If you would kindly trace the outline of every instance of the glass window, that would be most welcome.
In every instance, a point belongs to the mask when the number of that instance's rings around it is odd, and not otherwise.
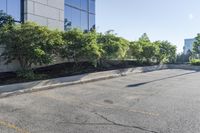
[[[71,5],[71,0],[65,0],[65,4]]]
[[[69,28],[79,28],[83,30],[88,30],[92,28],[95,28],[95,0],[69,0],[65,0],[65,29],[67,30]],[[90,1],[90,7],[91,11],[89,14],[89,4],[88,2]]]
[[[14,19],[20,21],[21,11],[21,2],[20,1],[22,0],[7,0],[7,13],[12,16],[13,16]]]
[[[71,11],[71,7],[65,6],[65,20],[64,27],[65,25],[65,30],[70,29],[72,26],[72,20]]]
[[[88,30],[88,13],[83,11],[81,13],[81,29],[84,30]]]
[[[71,5],[76,7],[80,8],[81,4],[81,0],[71,0]]]
[[[95,29],[95,15],[93,14],[89,14],[89,27],[90,31],[91,29]]]
[[[7,13],[7,14],[12,16],[16,21],[20,21],[21,19],[21,0],[0,0],[0,10],[3,10],[3,12]]]
[[[86,10],[87,12],[88,8],[88,0],[81,0],[81,9]]]
[[[89,12],[91,13],[95,13],[95,0],[89,0]]]
[[[79,8],[81,7],[81,0],[65,0],[65,4],[66,4]]]
[[[71,9],[72,23],[72,27],[77,28],[81,28],[81,21],[80,18],[81,20],[81,15],[80,10],[79,10],[72,8]]]

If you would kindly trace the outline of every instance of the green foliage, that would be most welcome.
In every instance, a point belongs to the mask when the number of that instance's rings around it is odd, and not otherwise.
[[[62,44],[62,36],[60,32],[56,31],[52,31],[50,30],[46,27],[42,26],[38,26],[38,25],[34,23],[26,22],[27,23],[17,25],[10,29],[9,30],[8,26],[4,26],[0,32],[0,44],[4,46],[6,48],[1,56],[5,59],[7,64],[13,62],[11,61],[15,60],[19,61],[20,65],[23,70],[31,69],[32,64],[37,65],[48,64],[52,63],[54,55],[56,54],[56,48],[60,45]]]
[[[190,59],[190,64],[198,66],[200,66],[200,59],[192,59],[191,61]]]
[[[143,50],[142,53],[142,55],[146,60],[148,62],[152,61],[150,60],[156,57],[158,51],[158,47],[152,43],[148,43],[148,44],[142,46]]]
[[[136,40],[135,42],[130,42],[128,54],[128,57],[132,58],[130,59],[135,59],[139,61],[141,61],[142,58],[142,54],[143,50],[141,44],[140,46],[140,42],[139,44]]]
[[[1,28],[5,25],[13,26],[15,22],[13,18],[9,15],[8,15],[1,10],[0,11],[0,28]]]
[[[195,40],[193,44],[193,51],[190,51],[190,50],[186,53],[188,54],[184,54],[181,56],[184,60],[182,61],[186,62],[191,61],[189,62],[193,65],[199,65],[200,51],[200,32],[195,38]]]
[[[35,80],[37,78],[36,74],[33,74],[35,73],[31,70],[20,70],[22,71],[17,71],[17,77],[21,79],[30,80]]]
[[[157,61],[160,63],[171,63],[175,62],[176,58],[176,46],[172,45],[170,42],[166,41],[157,41],[153,43],[157,46],[158,46],[159,50],[157,54]]]
[[[97,44],[96,37],[96,32],[89,32],[85,33],[82,31],[78,29],[72,29],[63,33],[64,45],[61,50],[61,57],[66,58],[69,60],[73,60],[77,65],[78,63],[78,62],[86,60],[90,61],[95,64],[96,64],[97,60],[100,58],[101,54],[100,50]]]
[[[30,72],[33,65],[51,64],[55,56],[60,56],[65,59],[69,61],[74,61],[78,66],[79,62],[86,61],[92,62],[95,66],[99,63],[100,64],[106,60],[117,60],[132,59],[137,60],[143,63],[144,62],[151,63],[156,61],[166,63],[175,61],[176,55],[176,47],[166,41],[161,41],[151,42],[146,33],[141,36],[138,41],[129,42],[129,41],[125,39],[114,34],[112,29],[104,34],[100,33],[96,33],[95,30],[85,32],[81,30],[77,29],[71,29],[71,28],[64,32],[62,32],[55,30],[51,30],[46,27],[37,25],[38,24],[28,22],[21,24],[14,24],[11,29],[10,24],[3,24],[0,31],[0,43],[5,49],[1,56],[6,60],[6,64],[10,63],[16,59],[19,63],[23,71],[19,73],[20,77],[29,78],[35,78],[33,73]]]
[[[139,38],[139,42],[144,42],[149,43],[150,41],[149,37],[148,37],[147,33],[145,33]]]
[[[159,63],[170,63],[175,62],[176,56],[176,46],[172,45],[170,42],[166,41],[161,41],[151,42],[149,38],[145,32],[139,39],[138,41],[131,42],[129,48],[129,53],[128,51],[129,56],[127,56],[137,60],[141,62],[147,61],[148,65],[150,62],[154,62],[156,61]]]
[[[109,60],[112,59],[124,59],[126,56],[127,50],[128,52],[129,45],[129,41],[126,40],[126,39],[119,37],[118,37],[115,35],[109,32],[105,33],[107,34],[98,34],[98,37],[97,42],[100,47],[102,50],[102,57],[100,58]]]
[[[195,41],[193,45],[193,52],[196,54],[200,54],[200,34],[197,34],[197,38],[196,36]]]
[[[146,33],[144,33],[139,39],[137,42],[139,46],[140,45],[142,47],[141,58],[142,56],[145,60],[146,59],[147,62],[149,62],[154,58],[155,58],[158,52],[158,46],[157,46],[153,43],[151,42]]]

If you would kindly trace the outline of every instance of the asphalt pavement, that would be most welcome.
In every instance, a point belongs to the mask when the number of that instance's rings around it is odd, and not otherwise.
[[[185,70],[173,69],[175,70],[163,70],[151,72],[134,74],[127,76],[106,80],[89,83],[70,86],[37,92],[13,96],[0,99],[0,133],[200,133],[200,72]]]

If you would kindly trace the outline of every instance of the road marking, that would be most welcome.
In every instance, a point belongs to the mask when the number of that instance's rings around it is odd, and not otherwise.
[[[17,132],[20,133],[30,133],[30,132],[24,129],[20,128],[15,125],[5,121],[1,120],[0,121],[0,125],[1,125],[8,128],[13,129]]]

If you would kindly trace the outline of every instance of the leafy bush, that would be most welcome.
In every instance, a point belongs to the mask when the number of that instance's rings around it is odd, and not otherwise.
[[[104,34],[100,33],[97,33],[93,30],[89,32],[84,32],[78,29],[68,29],[68,31],[62,32],[55,30],[51,30],[46,27],[38,25],[34,23],[28,22],[21,24],[15,24],[13,19],[6,15],[2,13],[0,13],[3,19],[0,18],[0,24],[1,28],[0,33],[0,43],[5,49],[1,56],[5,59],[6,64],[10,63],[15,60],[17,60],[22,68],[23,72],[20,72],[21,77],[28,77],[32,78],[33,73],[26,70],[31,70],[32,66],[34,65],[51,64],[53,61],[55,56],[60,56],[65,59],[69,61],[73,61],[78,67],[79,62],[88,61],[96,66],[98,63],[101,65],[107,60],[119,60],[123,62],[125,58],[126,59],[133,59],[138,61],[141,63],[153,64],[157,59],[157,62],[162,62],[166,63],[171,62],[175,60],[176,52],[176,47],[170,43],[166,41],[161,41],[151,42],[147,35],[148,34],[144,34],[136,41],[130,42],[127,40],[114,34],[110,31]],[[7,17],[8,22],[2,21]]]
[[[199,32],[195,38],[195,42],[193,44],[193,53],[196,54],[200,54],[200,34]]]
[[[13,18],[11,17],[13,16],[8,15],[1,10],[0,11],[0,28],[1,28],[5,25],[13,26],[15,22]]]
[[[190,64],[198,66],[200,66],[200,59],[192,59],[191,61],[190,59]]]
[[[36,65],[48,64],[52,63],[53,59],[57,52],[56,51],[57,47],[58,47],[63,44],[61,32],[56,31],[52,31],[50,30],[46,27],[42,26],[38,26],[38,25],[34,23],[27,22],[23,24],[15,25],[13,28],[9,29],[8,26],[4,26],[0,32],[0,45],[2,45],[6,48],[1,56],[5,59],[6,63],[6,64],[10,63],[14,60],[17,60],[23,70],[29,70],[33,64]]]
[[[157,46],[158,46],[158,50],[159,48],[157,55],[156,54],[157,60],[157,62],[160,63],[171,63],[175,62],[176,58],[176,46],[172,45],[170,42],[166,41],[157,41],[153,43]]]
[[[20,70],[22,71],[17,71],[17,77],[21,79],[32,80],[36,79],[37,78],[33,71],[31,70]]]
[[[116,35],[109,33],[105,33],[107,34],[98,34],[98,37],[97,42],[100,47],[101,47],[102,51],[102,57],[100,58],[105,59],[121,59],[125,58],[128,50],[129,45],[129,41],[125,40],[124,38],[118,37]]]
[[[127,56],[127,52],[129,48],[129,41],[121,37],[119,37],[114,34],[110,32],[108,32],[104,34],[101,33],[97,35],[97,42],[101,50],[101,57],[98,63],[100,67],[105,67],[106,63],[105,64],[106,60],[121,60],[123,61]]]
[[[142,54],[143,50],[141,45],[136,41],[134,42],[130,42],[128,53],[128,55],[127,56],[132,59],[137,59],[135,60],[141,61],[142,57]]]
[[[63,38],[65,43],[61,49],[61,57],[63,58],[67,58],[68,60],[72,60],[77,64],[82,61],[87,60],[95,64],[96,64],[97,60],[100,58],[101,54],[101,53],[96,41],[96,33],[94,32],[89,32],[85,33],[82,31],[78,29],[72,29],[68,31],[63,33]]]

